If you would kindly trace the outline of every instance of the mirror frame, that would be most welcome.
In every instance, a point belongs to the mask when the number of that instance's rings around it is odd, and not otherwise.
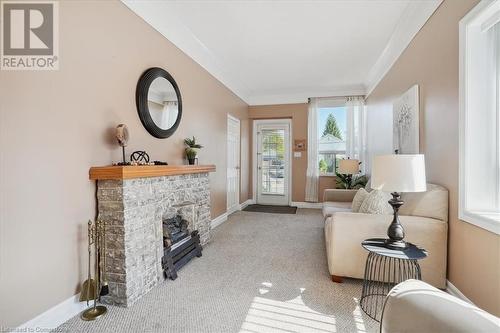
[[[179,125],[182,117],[182,101],[180,91],[177,84],[173,78],[168,72],[161,68],[153,67],[145,71],[141,76],[138,82],[136,90],[136,104],[139,117],[143,125],[151,135],[157,138],[168,138],[175,132]],[[148,95],[149,89],[153,81],[158,78],[164,78],[171,83],[176,93],[178,102],[178,111],[177,118],[173,126],[168,129],[162,129],[155,124],[150,114],[148,104]]]

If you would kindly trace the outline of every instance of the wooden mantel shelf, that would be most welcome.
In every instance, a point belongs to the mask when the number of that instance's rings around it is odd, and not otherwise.
[[[128,179],[152,177],[156,177],[187,174],[215,172],[216,168],[215,165],[169,165],[165,166],[157,165],[151,166],[113,166],[91,167],[89,171],[89,178],[92,180],[115,180]]]

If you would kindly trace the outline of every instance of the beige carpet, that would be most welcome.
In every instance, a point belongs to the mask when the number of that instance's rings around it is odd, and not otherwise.
[[[84,322],[77,316],[60,326],[56,331],[85,332],[252,332],[377,332],[378,324],[366,316],[356,305],[361,293],[361,280],[348,280],[342,284],[331,283],[328,273],[324,247],[323,224],[319,210],[299,209],[296,215],[238,212],[230,216],[229,220],[214,230],[213,239],[204,249],[203,258],[196,258],[182,269],[177,280],[163,282],[130,308],[109,307],[109,313],[95,322]]]

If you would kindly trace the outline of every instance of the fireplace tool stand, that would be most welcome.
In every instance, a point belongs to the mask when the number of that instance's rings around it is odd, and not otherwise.
[[[88,282],[83,284],[80,300],[86,300],[88,305],[89,300],[94,300],[93,306],[83,311],[80,316],[82,320],[91,321],[96,319],[106,314],[108,309],[102,305],[97,305],[97,303],[100,298],[102,286],[100,272],[100,260],[103,249],[104,233],[103,221],[98,220],[94,224],[89,219],[88,226],[88,238],[89,262]],[[94,270],[95,278],[91,280],[91,248],[94,244]]]

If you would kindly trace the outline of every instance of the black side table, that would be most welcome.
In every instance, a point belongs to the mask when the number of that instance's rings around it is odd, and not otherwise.
[[[385,297],[396,284],[409,279],[416,279],[421,280],[421,271],[418,260],[427,257],[427,252],[411,243],[404,249],[392,249],[385,247],[385,239],[373,238],[362,242],[362,247],[367,250],[369,254],[366,261],[362,293],[360,301],[361,309],[369,316],[373,319],[379,322],[381,318]]]

